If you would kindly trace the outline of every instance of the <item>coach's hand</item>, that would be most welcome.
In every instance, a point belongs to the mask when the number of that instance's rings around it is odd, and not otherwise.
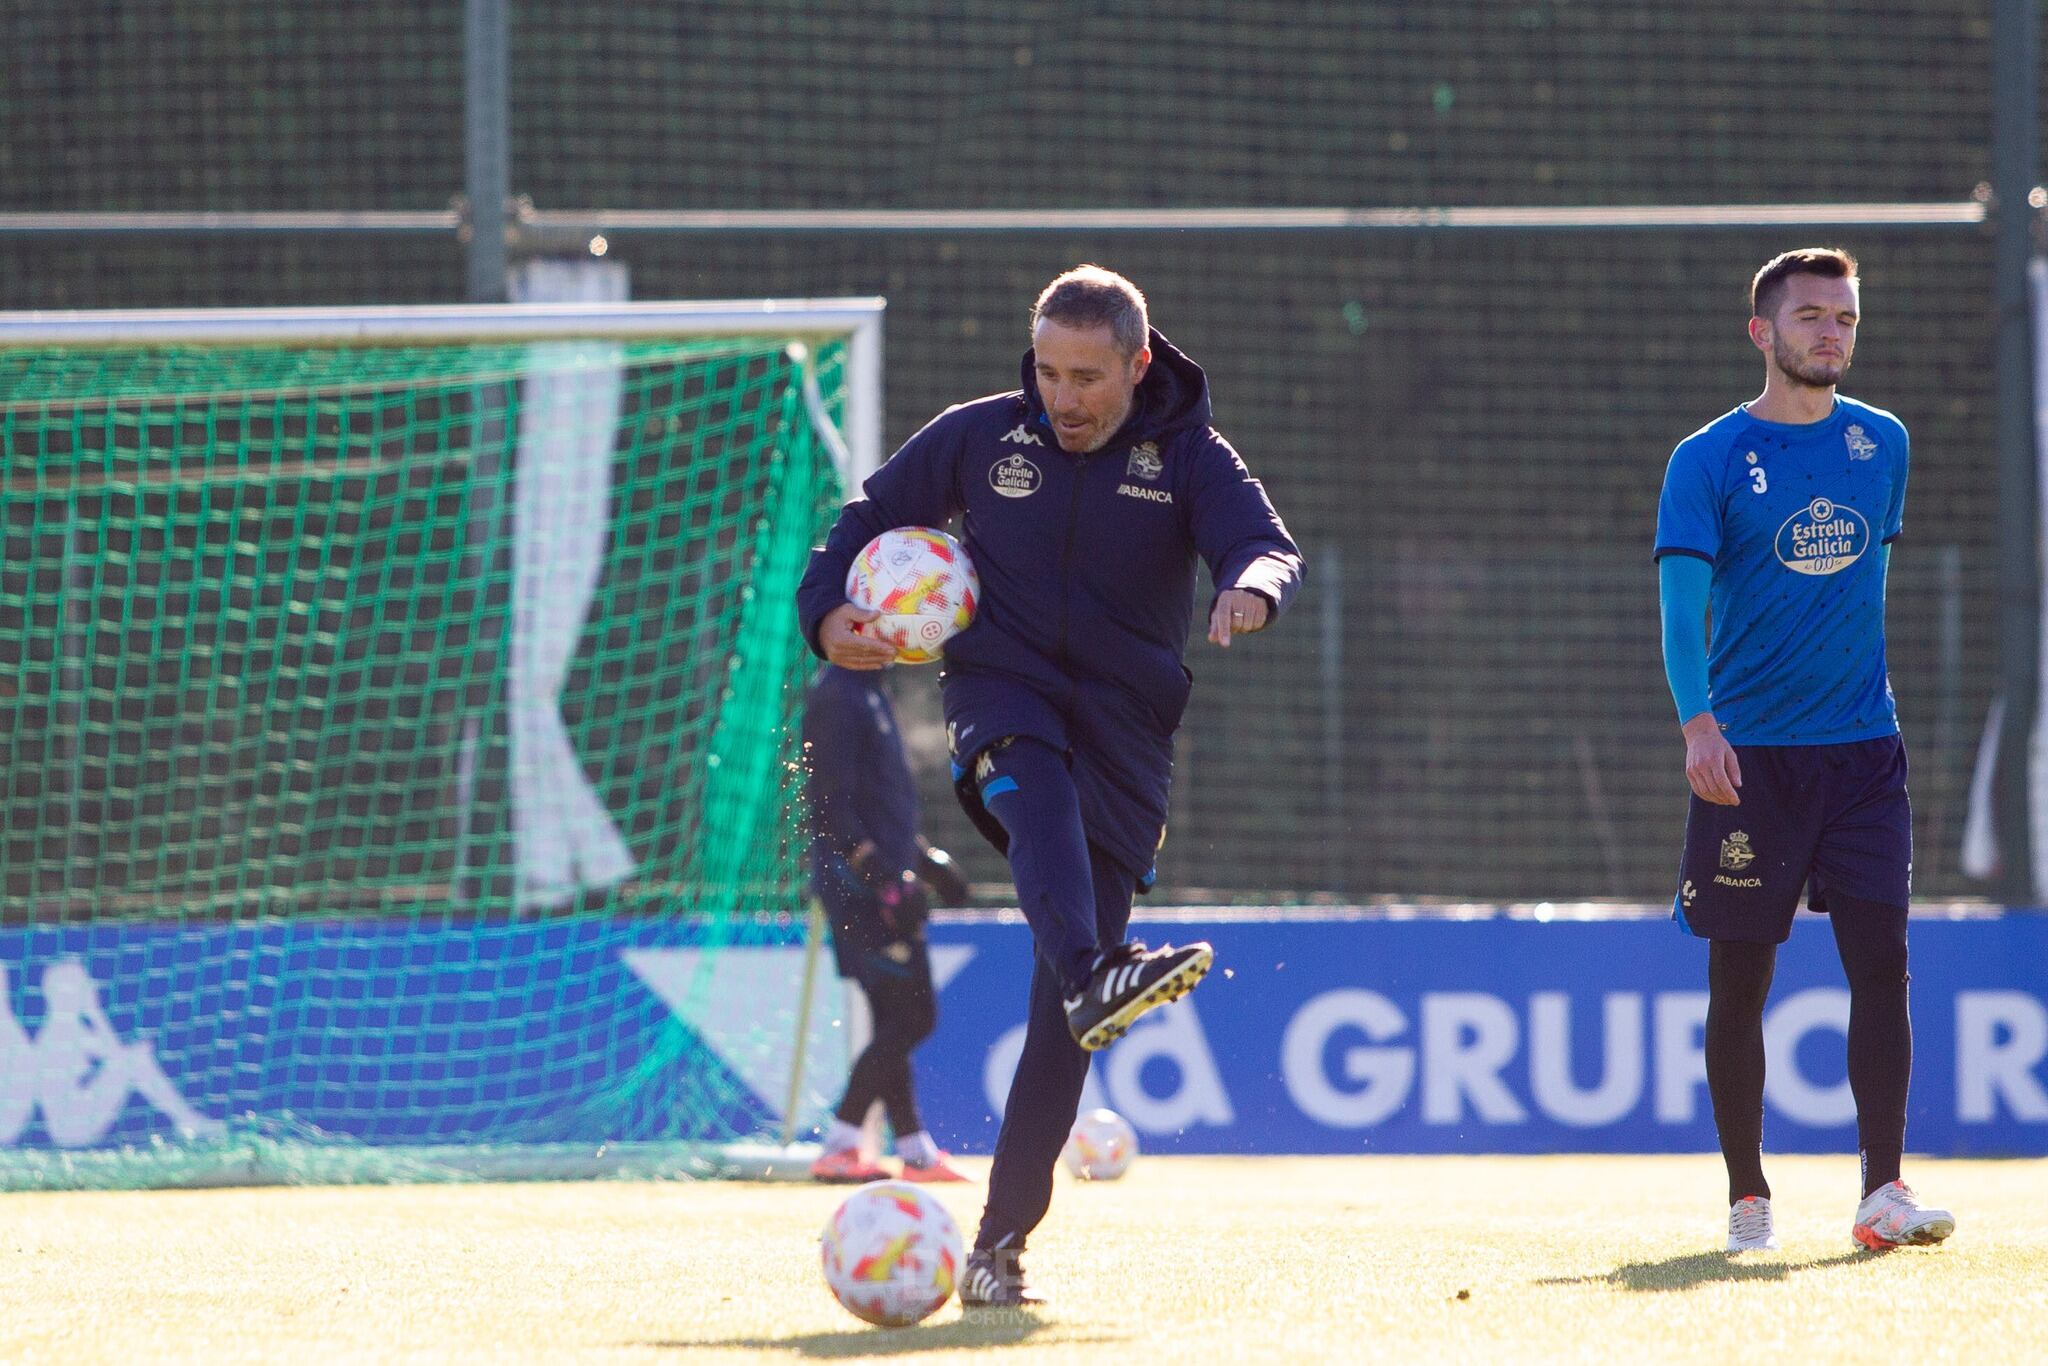
[[[1725,739],[1712,713],[1708,711],[1693,717],[1682,726],[1687,752],[1686,772],[1692,791],[1703,800],[1714,804],[1735,806],[1741,803],[1736,791],[1741,785],[1739,761],[1733,749]]]
[[[1264,629],[1268,622],[1269,609],[1266,599],[1253,591],[1233,589],[1220,593],[1212,610],[1207,639],[1221,647],[1228,648],[1233,634],[1250,634]]]
[[[831,610],[819,626],[819,644],[830,663],[852,670],[867,671],[879,669],[891,664],[896,656],[895,646],[862,634],[858,630],[859,625],[875,619],[879,613],[859,607],[849,602]]]

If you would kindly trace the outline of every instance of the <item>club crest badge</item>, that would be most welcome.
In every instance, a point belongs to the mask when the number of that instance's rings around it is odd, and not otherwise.
[[[1720,853],[1720,867],[1732,871],[1740,871],[1750,866],[1756,858],[1756,853],[1749,845],[1750,836],[1745,832],[1737,831],[1730,834],[1722,843]]]
[[[1845,442],[1852,460],[1870,460],[1878,448],[1876,443],[1869,438],[1860,424],[1850,424],[1845,431]]]
[[[1127,477],[1156,482],[1163,471],[1163,461],[1156,442],[1145,441],[1132,448],[1127,465]]]

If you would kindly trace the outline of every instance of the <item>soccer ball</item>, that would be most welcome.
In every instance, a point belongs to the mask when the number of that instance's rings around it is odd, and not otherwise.
[[[1137,1139],[1131,1124],[1109,1109],[1095,1109],[1078,1117],[1063,1148],[1062,1157],[1067,1169],[1075,1176],[1085,1180],[1104,1181],[1118,1179],[1127,1170],[1138,1151]]]
[[[935,662],[944,643],[972,622],[979,596],[978,576],[962,545],[944,531],[909,526],[884,532],[869,542],[855,558],[846,577],[846,597],[856,605],[882,614],[859,628],[863,634],[896,646],[898,663],[914,664]]]
[[[822,1266],[827,1283],[842,1306],[866,1322],[886,1327],[904,1327],[920,1321],[941,1308],[952,1295],[963,1256],[961,1232],[946,1209],[933,1197],[914,1184],[893,1180],[872,1182],[851,1193],[826,1224],[821,1240]]]

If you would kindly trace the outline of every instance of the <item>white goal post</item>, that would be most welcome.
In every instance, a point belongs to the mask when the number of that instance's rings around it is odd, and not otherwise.
[[[807,664],[786,602],[833,486],[851,496],[882,460],[882,298],[0,312],[0,415],[9,416],[9,584],[0,585],[0,622],[21,634],[50,787],[17,804],[37,860],[0,893],[0,1036],[18,1021],[38,1041],[53,1027],[52,982],[86,1015],[103,1009],[136,1060],[116,1110],[90,1113],[80,1086],[39,1082],[19,1114],[0,1103],[0,1187],[799,1170],[773,1143],[809,1127],[845,1074],[853,1031],[835,978],[816,970],[817,937],[776,909],[702,890],[741,887],[739,860],[691,853],[771,850],[788,823],[786,764],[788,678]],[[214,465],[159,443],[212,442],[214,429],[169,403],[165,438],[99,369],[193,351],[310,351],[350,365],[382,349],[500,347],[520,355],[513,395],[488,401],[537,420],[499,423],[489,446],[457,423],[472,410],[421,399],[421,430],[460,434],[422,455],[374,429],[300,459],[319,419],[306,404],[263,431],[279,459]],[[645,367],[670,423],[620,422],[623,357],[666,342],[753,382],[740,423],[696,386]],[[342,391],[324,374],[306,387],[191,391],[193,400]],[[350,542],[385,533],[360,596],[354,596]],[[44,352],[84,358],[75,386],[51,388]],[[713,454],[698,473],[660,446],[699,435]],[[590,627],[617,584],[624,615],[616,639]],[[227,738],[179,739],[201,705]],[[361,613],[380,632],[376,646],[342,650]],[[376,370],[362,390],[410,387]]]
[[[591,340],[758,334],[845,340],[847,346],[846,417],[840,473],[850,493],[881,464],[884,298],[847,298],[632,302],[594,305],[576,303],[0,312],[0,348],[52,346],[132,346],[158,344],[426,344],[438,342]]]

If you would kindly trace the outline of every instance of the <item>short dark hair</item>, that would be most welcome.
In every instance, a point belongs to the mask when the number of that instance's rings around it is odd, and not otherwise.
[[[1847,251],[1837,248],[1809,247],[1784,252],[1767,262],[1754,276],[1750,292],[1752,316],[1766,318],[1772,317],[1784,293],[1786,281],[1793,275],[1806,274],[1835,279],[1857,280],[1858,262]]]
[[[1115,346],[1127,360],[1148,344],[1149,328],[1146,299],[1135,284],[1115,272],[1087,263],[1065,272],[1049,283],[1037,298],[1030,320],[1033,331],[1042,318],[1075,328],[1110,327]]]

